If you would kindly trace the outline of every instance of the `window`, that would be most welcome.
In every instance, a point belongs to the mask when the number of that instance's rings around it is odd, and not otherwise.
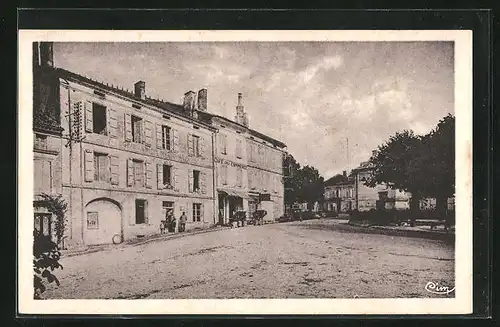
[[[193,191],[195,192],[200,190],[200,171],[196,170],[193,170]]]
[[[173,214],[174,208],[174,202],[170,201],[162,201],[163,214],[163,218],[164,217],[167,211],[172,211]]]
[[[47,149],[47,135],[35,134],[35,148],[40,149]]]
[[[51,217],[52,215],[48,213],[35,213],[34,216],[34,229],[39,233],[44,236],[51,236],[51,231],[52,227],[51,225],[52,221]]]
[[[162,126],[162,148],[168,150],[172,149],[171,148],[171,128],[167,126]]]
[[[106,107],[96,103],[92,103],[92,111],[93,129],[93,133],[104,135],[107,135],[107,126],[106,111]]]
[[[227,136],[224,134],[220,134],[221,142],[221,153],[223,154],[227,154]]]
[[[236,142],[236,157],[238,158],[242,158],[242,141],[239,139],[237,139]]]
[[[200,137],[198,136],[193,135],[193,153],[196,157],[200,156]]]
[[[99,229],[99,223],[98,216],[98,212],[88,212],[87,215],[87,229]]]
[[[139,160],[133,160],[133,171],[134,179],[133,177],[134,185],[137,186],[144,186],[145,184],[144,177],[144,162]]]
[[[168,165],[163,165],[163,184],[166,185],[172,185],[172,166]]]
[[[136,116],[132,116],[131,118],[132,130],[132,141],[138,143],[142,143],[142,134],[143,124],[142,119]]]
[[[49,193],[51,192],[52,184],[52,166],[50,161],[46,160],[42,160],[34,159],[34,184],[35,192],[38,193],[44,192]]]
[[[201,210],[202,204],[200,203],[193,203],[193,213],[192,218],[193,216],[193,222],[200,222],[201,220]]]
[[[108,156],[107,154],[100,153],[94,152],[94,180],[97,181],[106,181],[106,182],[110,181],[110,172]]]
[[[241,167],[237,167],[237,177],[236,175],[237,181],[237,186],[242,187],[242,179],[243,171]]]
[[[146,200],[136,199],[135,204],[135,223],[138,224],[143,224],[147,223],[147,219],[146,212],[147,201]]]

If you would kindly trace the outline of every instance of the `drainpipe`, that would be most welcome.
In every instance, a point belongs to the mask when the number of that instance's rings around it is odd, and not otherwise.
[[[212,173],[213,179],[213,188],[212,186],[213,192],[213,206],[214,204],[213,211],[213,216],[214,226],[217,222],[218,212],[217,201],[216,195],[218,198],[218,195],[216,189],[216,179],[215,158],[215,133],[217,133],[217,131],[213,133],[212,134],[212,167],[213,175]]]

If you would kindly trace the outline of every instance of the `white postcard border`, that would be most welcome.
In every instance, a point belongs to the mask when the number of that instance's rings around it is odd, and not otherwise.
[[[19,30],[18,50],[18,123],[18,311],[22,314],[300,314],[466,314],[472,311],[472,30],[390,30],[340,31],[329,30],[271,31],[171,31],[53,30]],[[456,135],[456,195],[455,298],[405,299],[255,299],[123,300],[33,300],[32,238],[33,216],[33,142],[32,119],[32,45],[33,41],[76,42],[168,42],[247,41],[322,41],[327,42],[350,41],[455,41],[455,97]]]

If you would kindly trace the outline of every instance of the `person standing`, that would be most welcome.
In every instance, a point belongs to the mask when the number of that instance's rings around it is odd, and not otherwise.
[[[187,220],[187,216],[184,211],[182,214],[179,220],[179,232],[184,232]]]

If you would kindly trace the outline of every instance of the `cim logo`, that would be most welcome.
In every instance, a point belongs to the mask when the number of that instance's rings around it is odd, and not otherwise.
[[[426,290],[431,293],[441,295],[445,295],[450,293],[454,291],[455,289],[455,287],[451,288],[447,286],[440,285],[437,283],[432,282],[428,282],[425,287]]]

